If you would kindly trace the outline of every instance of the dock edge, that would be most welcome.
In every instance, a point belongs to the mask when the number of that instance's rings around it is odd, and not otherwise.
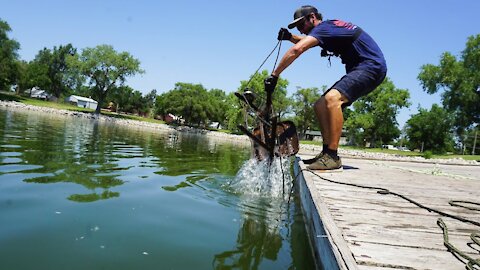
[[[300,157],[295,158],[294,171],[296,186],[300,199],[301,206],[307,232],[310,243],[313,249],[314,257],[317,269],[340,270],[350,270],[359,269],[356,262],[342,235],[341,231],[335,223],[333,217],[319,194],[315,192],[316,188],[313,182],[315,176],[307,172],[304,176],[304,169],[300,162]]]

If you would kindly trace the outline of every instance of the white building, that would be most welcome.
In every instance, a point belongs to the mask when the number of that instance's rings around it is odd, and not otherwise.
[[[79,107],[85,108],[96,109],[98,102],[90,98],[83,97],[74,95],[72,95],[68,97],[64,100],[70,103]]]
[[[47,91],[41,89],[38,87],[32,87],[30,90],[30,97],[35,98],[46,100],[47,100],[52,96],[46,92]]]

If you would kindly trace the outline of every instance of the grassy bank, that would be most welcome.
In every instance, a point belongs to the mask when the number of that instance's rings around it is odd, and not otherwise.
[[[91,113],[93,114],[95,110],[91,109],[78,107],[69,103],[59,102],[46,101],[37,99],[18,96],[10,93],[4,92],[0,92],[0,100],[9,101],[14,101],[29,105],[35,106],[52,108],[62,110],[75,111],[85,113]],[[101,111],[101,114],[107,116],[117,118],[133,120],[162,124],[166,122],[151,118],[147,118],[135,115],[119,114],[113,112]]]
[[[350,146],[340,146],[340,148],[345,149],[356,150],[375,153],[382,153],[398,155],[403,156],[417,156],[424,157],[425,153],[416,152],[412,151],[405,151],[388,149],[378,148],[366,148]],[[463,155],[451,154],[437,155],[433,154],[430,158],[444,159],[448,159],[459,158],[467,160],[473,160],[480,161],[480,155]],[[317,145],[321,146],[322,144],[321,142],[307,141],[302,141],[299,143],[304,144]]]

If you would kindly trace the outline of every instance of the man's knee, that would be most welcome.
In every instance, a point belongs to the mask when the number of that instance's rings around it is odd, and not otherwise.
[[[343,104],[348,102],[348,98],[346,96],[336,89],[332,89],[329,91],[323,96],[325,100],[325,105],[326,103],[327,107],[332,108],[341,107],[342,105]]]

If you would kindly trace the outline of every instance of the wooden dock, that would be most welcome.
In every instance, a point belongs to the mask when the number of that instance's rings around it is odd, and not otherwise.
[[[368,270],[417,269],[447,270],[465,269],[465,264],[453,256],[445,246],[442,230],[437,224],[438,218],[442,218],[448,228],[450,243],[474,259],[480,259],[480,247],[472,245],[473,249],[467,244],[471,242],[470,233],[480,233],[480,227],[436,214],[423,209],[400,197],[391,194],[381,195],[374,189],[363,188],[336,183],[330,181],[383,188],[407,197],[427,207],[480,222],[480,211],[470,210],[449,205],[450,200],[470,201],[480,203],[480,166],[445,165],[429,163],[402,162],[343,158],[344,172],[312,174],[301,161],[296,161],[295,172],[310,239],[313,244],[316,258],[323,269],[363,269]],[[301,158],[311,158],[304,154]]]

